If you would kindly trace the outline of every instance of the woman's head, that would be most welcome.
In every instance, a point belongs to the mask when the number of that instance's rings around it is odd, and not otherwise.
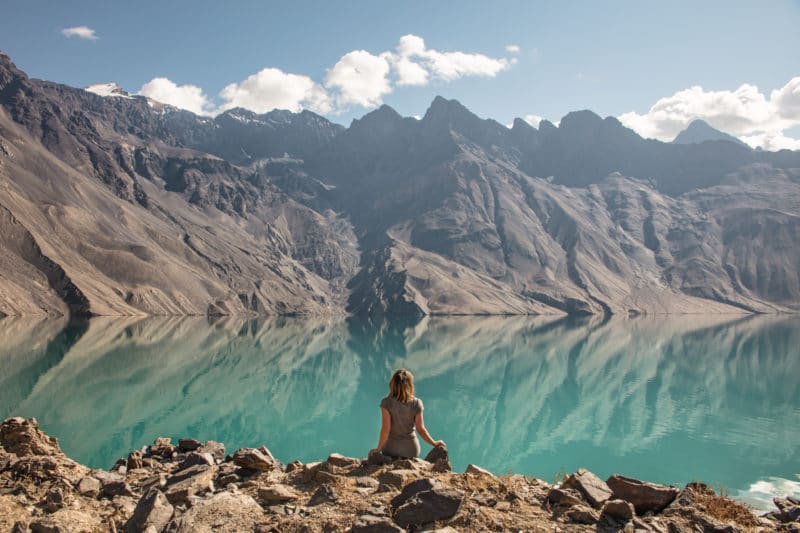
[[[389,384],[390,394],[393,398],[399,401],[404,402],[410,401],[414,395],[414,389],[413,376],[410,371],[401,368],[394,372]]]

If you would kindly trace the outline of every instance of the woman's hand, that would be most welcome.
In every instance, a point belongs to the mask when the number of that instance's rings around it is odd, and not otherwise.
[[[446,448],[446,445],[444,441],[442,440],[438,440],[433,442],[433,446],[435,447],[437,446],[441,446]]]
[[[379,452],[379,449],[377,448],[373,448],[375,449],[370,450],[368,454],[368,457],[370,457],[375,454]]]

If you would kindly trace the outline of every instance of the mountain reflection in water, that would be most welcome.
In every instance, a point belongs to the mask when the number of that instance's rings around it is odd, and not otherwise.
[[[687,317],[586,320],[518,317],[430,318],[415,324],[386,323],[372,324],[357,320],[156,318],[140,319],[97,318],[87,321],[0,319],[0,416],[36,416],[45,431],[58,437],[65,453],[94,467],[107,467],[130,450],[152,442],[156,436],[187,436],[224,442],[229,449],[266,444],[280,460],[319,460],[332,451],[360,457],[376,444],[380,416],[378,408],[392,370],[403,365],[415,373],[418,395],[424,400],[427,425],[434,436],[448,442],[455,469],[472,462],[499,472],[510,470],[551,480],[558,473],[586,467],[603,477],[616,472],[660,482],[685,483],[695,478],[741,491],[763,479],[795,479],[800,470],[796,443],[800,441],[800,320],[792,317]]]

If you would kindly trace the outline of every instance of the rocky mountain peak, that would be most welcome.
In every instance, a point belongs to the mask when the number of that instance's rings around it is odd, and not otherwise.
[[[130,97],[130,94],[124,90],[117,84],[113,82],[107,83],[98,83],[85,87],[84,90],[104,97]]]
[[[595,129],[601,127],[603,123],[603,119],[591,110],[581,110],[568,113],[562,118],[559,125],[559,129],[566,130],[578,130]]]
[[[714,128],[706,122],[700,119],[696,119],[689,124],[686,128],[678,134],[672,142],[674,144],[688,144],[701,143],[707,141],[727,141],[746,146],[740,139]]]

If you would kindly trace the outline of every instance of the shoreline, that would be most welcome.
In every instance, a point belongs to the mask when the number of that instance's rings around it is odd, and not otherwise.
[[[670,533],[677,531],[800,531],[800,500],[775,498],[776,510],[759,518],[747,507],[695,481],[680,489],[614,475],[604,481],[583,468],[555,484],[517,474],[498,475],[471,464],[463,473],[452,472],[446,448],[433,448],[425,459],[350,458],[334,453],[318,462],[304,464],[296,461],[283,465],[265,448],[242,448],[227,456],[224,444],[185,438],[174,444],[169,438],[159,438],[150,446],[135,450],[108,470],[91,469],[72,460],[61,451],[57,439],[41,432],[35,419],[9,418],[0,427],[0,531],[254,531],[258,532],[313,531],[393,532],[410,531],[647,531]]]

